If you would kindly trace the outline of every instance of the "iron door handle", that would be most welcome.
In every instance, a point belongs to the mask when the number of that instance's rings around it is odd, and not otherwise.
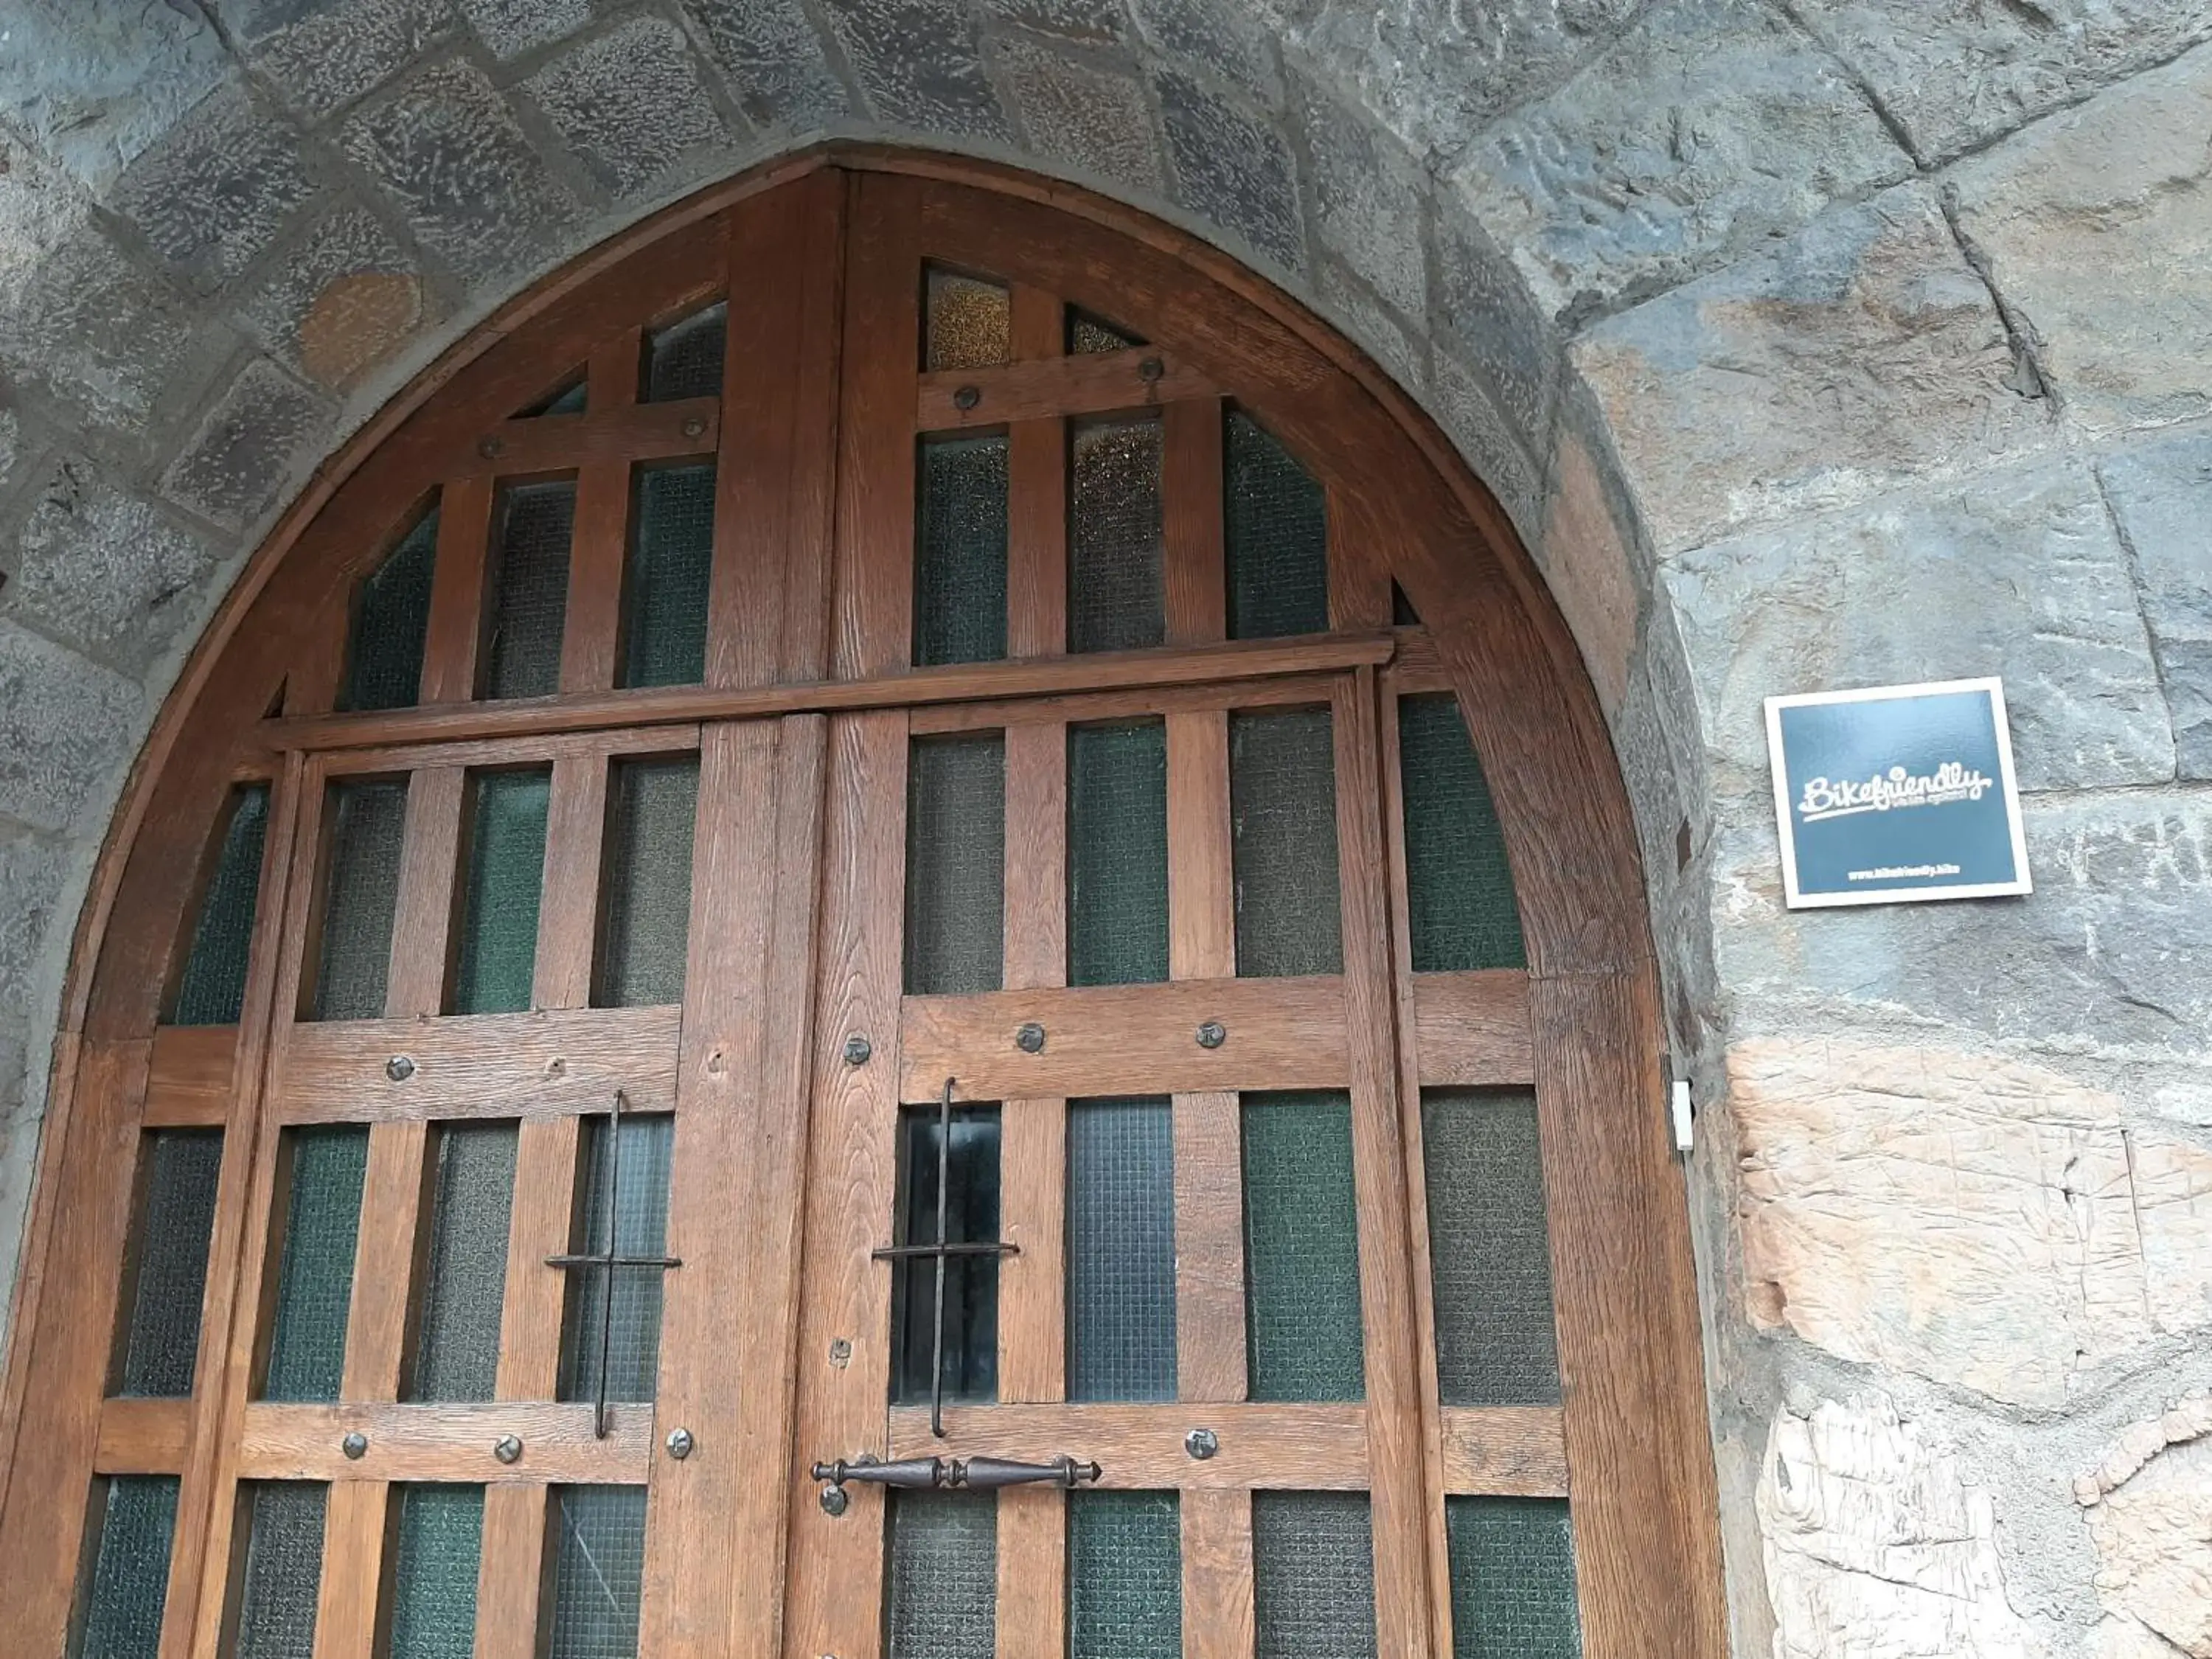
[[[852,1481],[907,1489],[994,1490],[1018,1485],[1052,1483],[1070,1489],[1083,1482],[1097,1482],[1103,1474],[1100,1464],[1065,1455],[1047,1463],[1033,1463],[983,1456],[967,1458],[915,1458],[884,1462],[865,1457],[850,1462],[816,1462],[810,1477],[836,1488]]]

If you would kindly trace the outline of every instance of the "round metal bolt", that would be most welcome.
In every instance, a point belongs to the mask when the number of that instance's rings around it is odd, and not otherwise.
[[[402,1054],[390,1057],[383,1068],[388,1079],[394,1082],[404,1082],[416,1073],[416,1065],[410,1056]]]
[[[1150,356],[1141,360],[1137,368],[1139,379],[1149,385],[1158,382],[1164,375],[1164,367],[1163,360],[1157,356]]]
[[[826,1514],[833,1517],[842,1516],[846,1511],[849,1504],[848,1495],[842,1486],[833,1484],[824,1484],[821,1490],[820,1498],[821,1507]]]
[[[1193,1460],[1206,1461],[1213,1457],[1219,1449],[1218,1435],[1212,1429],[1201,1427],[1193,1429],[1187,1433],[1184,1441],[1186,1451]]]
[[[1034,1054],[1042,1052],[1046,1044],[1046,1031],[1039,1023],[1030,1022],[1019,1026],[1015,1039],[1017,1047],[1024,1053]]]
[[[520,1460],[524,1449],[523,1442],[519,1437],[510,1434],[501,1437],[494,1444],[493,1454],[498,1462],[506,1465],[512,1465]]]
[[[695,438],[701,436],[706,429],[706,423],[702,418],[696,416],[686,418],[682,425],[683,434],[687,437]]]
[[[666,1448],[671,1456],[678,1462],[687,1458],[694,1449],[695,1443],[694,1437],[688,1429],[680,1426],[670,1431],[665,1440]]]
[[[872,1054],[871,1041],[864,1034],[852,1033],[845,1040],[842,1049],[842,1057],[848,1065],[855,1066],[866,1063]]]
[[[964,412],[972,410],[978,406],[981,399],[981,389],[974,385],[963,385],[957,389],[952,398],[956,408]]]
[[[368,1440],[365,1434],[356,1431],[346,1433],[341,1443],[342,1452],[349,1461],[357,1461],[364,1456],[368,1448]]]
[[[478,441],[477,452],[483,458],[489,459],[498,458],[504,447],[501,440],[493,436],[487,436]]]
[[[852,1356],[852,1345],[848,1339],[839,1337],[833,1340],[830,1346],[829,1360],[833,1367],[842,1369],[848,1365]]]
[[[1227,1033],[1224,1026],[1218,1021],[1209,1020],[1199,1025],[1195,1035],[1196,1042],[1201,1048],[1211,1050],[1219,1048],[1225,1041]]]

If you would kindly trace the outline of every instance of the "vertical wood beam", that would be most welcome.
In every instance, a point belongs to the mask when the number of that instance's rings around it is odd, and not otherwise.
[[[1340,489],[1331,488],[1326,492],[1327,560],[1330,628],[1336,631],[1369,631],[1391,626],[1395,611],[1386,537]]]
[[[460,884],[459,869],[467,788],[467,773],[457,766],[421,769],[411,775],[407,793],[400,875],[391,940],[385,1014],[389,1018],[434,1016],[441,1012],[455,945],[453,923]]]
[[[578,470],[558,684],[563,694],[611,690],[619,659],[632,495],[631,465],[627,460],[593,460]],[[643,329],[634,326],[617,331],[592,353],[587,369],[587,412],[595,415],[635,404],[638,394]]]
[[[1226,601],[1223,493],[1223,401],[1216,396],[1168,404],[1163,413],[1164,570],[1167,644],[1208,643],[1225,637]]]
[[[1250,1492],[1242,1490],[1185,1490],[1180,1496],[1183,1610],[1183,1659],[1251,1659],[1255,1650],[1254,1564]]]
[[[494,481],[489,474],[477,474],[449,481],[443,488],[419,696],[424,704],[465,702],[474,699],[485,622],[483,612],[495,492]]]
[[[1012,422],[1009,428],[1008,656],[1018,659],[1064,654],[1066,637],[1067,439],[1066,420],[1054,417]],[[1018,283],[1012,291],[1011,346],[1017,362],[1063,356],[1065,307],[1057,295]]]
[[[380,1650],[385,1600],[382,1595],[383,1565],[389,1553],[396,1511],[390,1486],[386,1482],[339,1480],[327,1487],[325,1522],[313,1659],[370,1659]]]

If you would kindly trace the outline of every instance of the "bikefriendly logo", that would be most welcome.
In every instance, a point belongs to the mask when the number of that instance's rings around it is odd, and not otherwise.
[[[1932,774],[1911,774],[1901,764],[1861,781],[1816,777],[1807,781],[1796,810],[1801,821],[1808,823],[1873,811],[1978,800],[1996,784],[1987,775],[1957,761],[1941,763]]]

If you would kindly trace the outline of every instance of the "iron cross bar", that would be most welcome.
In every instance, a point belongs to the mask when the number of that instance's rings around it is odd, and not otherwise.
[[[608,1389],[615,1270],[620,1268],[670,1269],[681,1267],[681,1260],[669,1256],[637,1256],[617,1254],[616,1242],[619,1194],[621,1132],[625,1092],[616,1091],[608,1132],[606,1229],[605,1249],[594,1253],[560,1255],[546,1258],[546,1265],[563,1270],[595,1267],[602,1269],[598,1364],[594,1394],[593,1431],[596,1438],[605,1439],[610,1431]]]

